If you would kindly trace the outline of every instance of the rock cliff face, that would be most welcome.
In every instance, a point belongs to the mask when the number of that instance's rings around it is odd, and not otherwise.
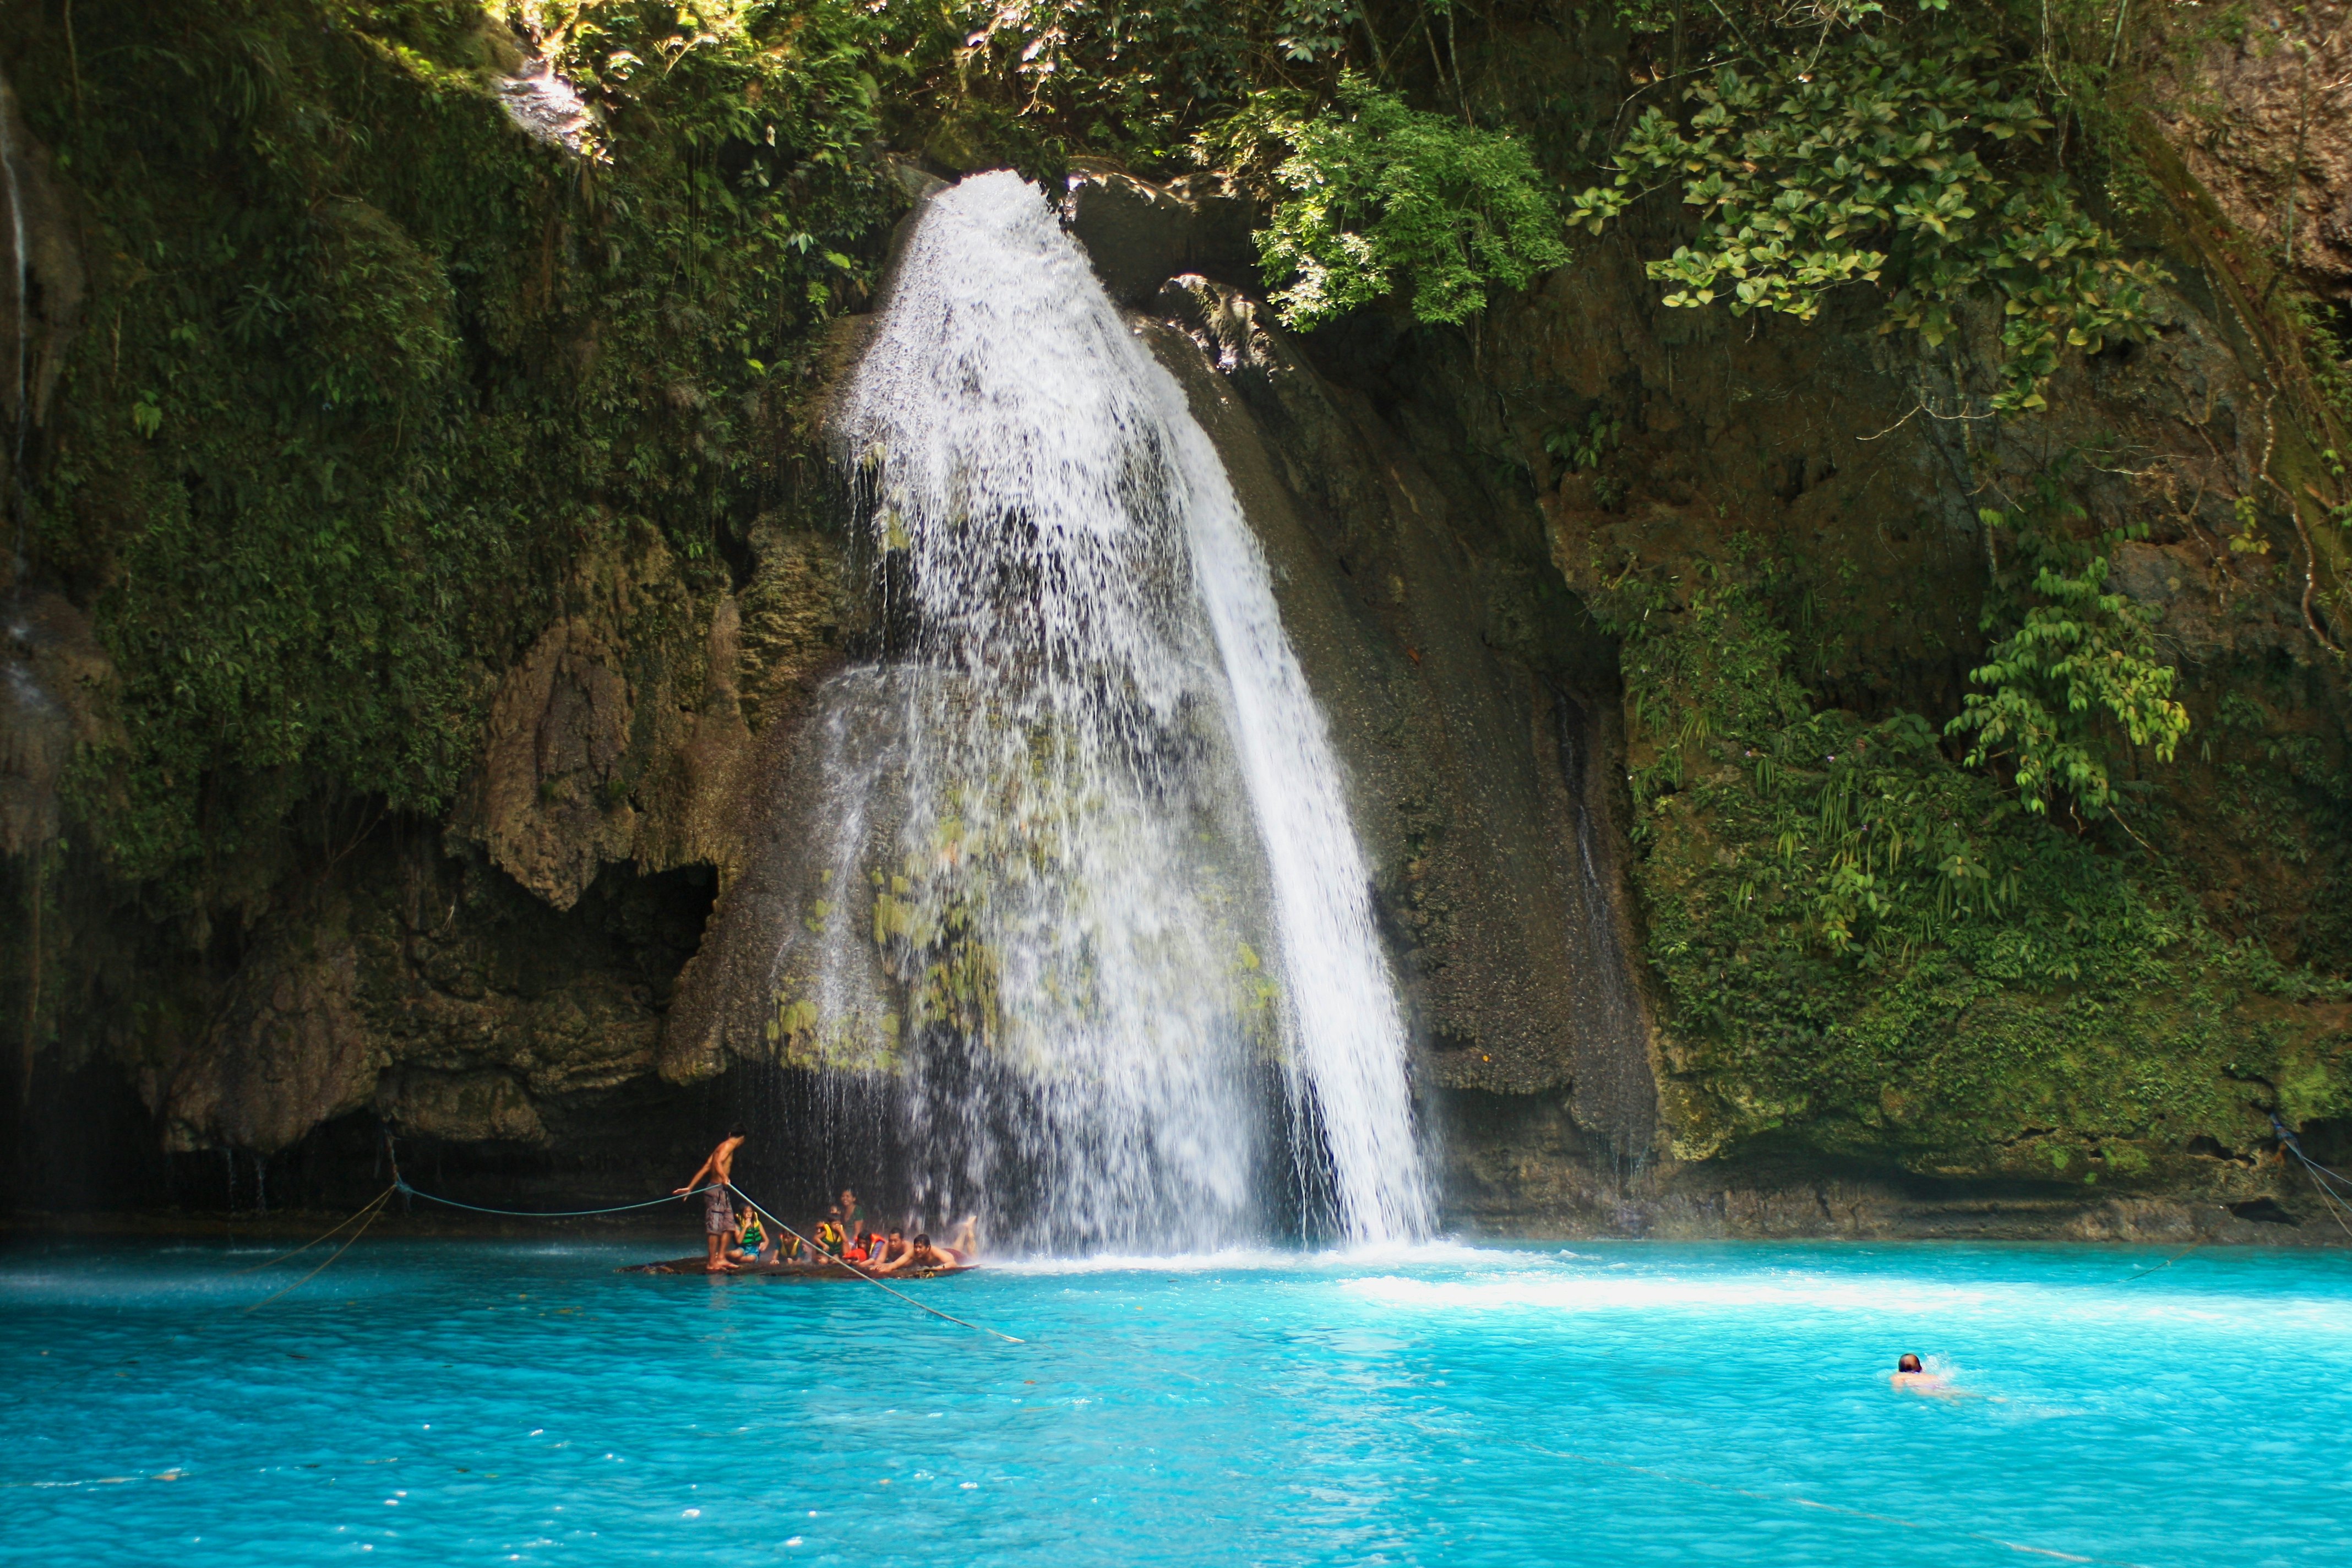
[[[2321,299],[2339,303],[2352,298],[2352,149],[2339,129],[2352,104],[2352,36],[2341,4],[2293,7],[2261,5],[2248,7],[2229,35],[2206,42],[2177,73],[2165,128],[2185,167],[2234,227],[2280,253]]]
[[[837,656],[841,588],[835,542],[766,525],[741,587],[698,596],[654,535],[581,561],[557,617],[499,682],[483,755],[446,824],[400,817],[362,803],[319,803],[314,833],[272,847],[269,864],[250,868],[251,901],[232,929],[190,932],[110,893],[102,871],[68,845],[20,859],[11,894],[51,922],[37,948],[47,971],[16,994],[23,1014],[66,1019],[58,1047],[25,1058],[15,1099],[29,1199],[121,1201],[140,1194],[121,1175],[152,1163],[79,1148],[76,1129],[38,1116],[44,1103],[148,1122],[134,1137],[189,1162],[200,1194],[220,1180],[200,1151],[317,1170],[329,1189],[373,1154],[377,1123],[410,1143],[573,1172],[673,1158],[667,1108],[688,1104],[656,1076],[664,1021],[679,972],[696,951],[713,899],[740,859],[740,798],[763,730],[788,729],[805,685]],[[45,690],[69,689],[51,669],[69,669],[71,623],[40,643]]]
[[[0,346],[14,372],[0,377],[0,426],[9,437],[0,444],[0,495],[15,492],[28,438],[48,422],[49,406],[67,353],[78,330],[87,283],[74,223],[47,153],[27,130],[13,90],[0,79],[0,187],[7,192],[5,258],[7,318],[0,321]],[[20,856],[57,836],[56,789],[75,746],[97,738],[88,688],[104,679],[104,662],[82,610],[55,592],[12,593],[0,670],[0,856]]]
[[[1427,329],[1375,310],[1302,339],[1275,323],[1255,271],[1250,198],[1222,176],[1157,183],[1081,160],[1071,181],[1071,226],[1215,439],[1274,569],[1284,616],[1346,764],[1457,1221],[1498,1231],[2315,1239],[2321,1223],[2276,1163],[2267,1119],[2276,1110],[2326,1153],[2352,1120],[2352,865],[2337,532],[2316,522],[2339,475],[2292,410],[2297,352],[2277,336],[2244,236],[2276,245],[2321,299],[2344,297],[2342,31],[2296,13],[2191,66],[2212,110],[2181,116],[2149,155],[2162,189],[2129,240],[2173,276],[2157,336],[2062,368],[2044,417],[2006,424],[1982,413],[2000,321],[1982,314],[1940,349],[1874,332],[1862,314],[1806,324],[1664,309],[1622,229],[1467,329]],[[74,759],[104,750],[118,679],[87,583],[12,574],[0,709],[0,906],[24,914],[0,995],[18,1068],[0,1123],[18,1205],[249,1200],[266,1170],[286,1192],[338,1194],[374,1171],[378,1135],[515,1180],[648,1179],[715,1115],[748,1112],[837,1153],[858,1113],[730,1045],[770,952],[759,936],[810,766],[805,700],[873,631],[814,423],[862,331],[853,315],[760,433],[800,474],[712,560],[688,560],[661,527],[606,517],[565,555],[524,634],[479,652],[488,720],[446,813],[408,813],[268,767],[232,786],[284,797],[277,831],[236,837],[236,801],[206,799],[219,853],[198,900],[120,883],[60,805]],[[1958,792],[1973,832],[2012,834],[2014,811],[1934,732],[1963,706],[2015,517],[2047,491],[2114,543],[2105,584],[2147,610],[2197,727],[2176,763],[2131,759],[2129,837],[2048,827],[2027,884],[2005,926],[1856,958],[1742,922],[1758,899],[1829,897],[1794,873],[1844,806],[1782,810],[1770,772],[1816,765],[1654,699],[1703,663],[1849,721],[1848,736],[1916,714],[1930,740],[1877,791]],[[12,208],[30,236],[14,331],[26,378],[0,399],[37,454],[85,305],[88,226],[11,100],[0,94]],[[578,364],[596,353],[593,321],[564,341]],[[1562,81],[1607,68],[1554,60]]]

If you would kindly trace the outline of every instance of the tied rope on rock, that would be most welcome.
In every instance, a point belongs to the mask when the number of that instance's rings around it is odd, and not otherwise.
[[[2305,1170],[2328,1215],[2347,1236],[2352,1236],[2352,1225],[2347,1222],[2352,1212],[2352,1179],[2311,1159],[2301,1146],[2299,1137],[2286,1126],[2274,1111],[2269,1117],[2283,1153],[2291,1153]],[[2159,1263],[2133,1273],[2120,1283],[2127,1285],[2163,1270],[2208,1244],[2202,1240]]]
[[[2292,1153],[2302,1165],[2331,1217],[2348,1237],[2352,1237],[2352,1224],[2347,1224],[2347,1214],[2352,1212],[2352,1203],[2347,1203],[2346,1193],[2331,1184],[2340,1184],[2343,1188],[2352,1189],[2352,1180],[2311,1159],[2302,1148],[2298,1136],[2285,1126],[2276,1113],[2272,1112],[2270,1119],[2283,1150]]]

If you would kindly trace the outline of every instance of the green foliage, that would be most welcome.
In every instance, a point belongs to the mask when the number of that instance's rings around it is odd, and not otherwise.
[[[1994,917],[2018,895],[2021,865],[1986,837],[2013,810],[1998,794],[1944,762],[1928,722],[1907,712],[1871,725],[1838,710],[1815,711],[1810,694],[1788,669],[1791,641],[1763,597],[1772,574],[1752,586],[1736,572],[1691,587],[1679,606],[1663,584],[1625,576],[1611,585],[1603,616],[1626,639],[1627,704],[1649,753],[1633,773],[1642,835],[1655,831],[1651,809],[1735,752],[1747,782],[1751,837],[1771,847],[1732,893],[1739,909],[1784,921],[1805,945],[1874,966],[1948,937],[1958,924]]]
[[[2176,671],[2155,661],[2146,613],[2125,596],[2102,592],[2107,562],[2099,558],[2072,576],[2043,568],[2034,584],[2048,602],[2028,609],[2022,626],[1991,647],[1987,663],[1970,672],[1971,681],[1993,689],[1967,695],[1965,711],[1949,722],[1953,732],[1974,732],[1968,762],[1976,766],[2004,753],[2012,761],[2016,788],[2029,811],[2044,813],[2054,796],[2070,796],[2079,811],[2095,816],[2112,810],[2113,791],[2103,729],[2119,726],[2132,745],[2151,747],[2159,761],[2170,763],[2189,725],[2186,708],[2171,697]]]
[[[1545,450],[1566,464],[1570,471],[1581,473],[1598,470],[1622,440],[1623,422],[1597,408],[1589,415],[1583,427],[1564,427],[1549,433],[1542,441]]]
[[[1674,286],[1666,304],[1696,309],[1723,298],[1736,315],[1760,309],[1811,321],[1832,290],[1858,281],[1880,284],[1886,295],[1881,330],[1914,329],[1934,345],[1958,331],[1955,312],[1969,295],[1991,294],[2003,307],[2000,409],[2012,412],[2042,406],[2042,385],[2055,367],[2061,343],[2093,353],[2110,340],[2144,337],[2152,326],[2147,295],[2161,276],[2152,265],[2124,260],[2115,237],[2082,211],[2065,175],[2024,168],[2018,152],[2053,127],[2042,106],[1989,42],[1948,34],[1924,42],[1895,34],[1861,32],[1746,67],[1727,64],[1684,91],[1697,107],[1685,126],[1653,105],[1614,149],[1615,179],[1575,196],[1571,216],[1595,234],[1660,182],[1676,182],[1699,219],[1697,241],[1645,264],[1651,278]]]
[[[2072,534],[2085,513],[2059,487],[2063,466],[2038,476],[2028,503],[2009,512],[1988,509],[1979,513],[1983,526],[2012,534],[2035,601],[2022,604],[2004,573],[1987,599],[1985,629],[2011,626],[1969,678],[1990,691],[1969,693],[1947,732],[1975,735],[1967,760],[1972,767],[2000,758],[2010,763],[2019,796],[2029,811],[2042,815],[2057,798],[2069,799],[2077,814],[2095,816],[2114,812],[2112,738],[2117,731],[2132,747],[2148,747],[2159,762],[2170,763],[2190,725],[2187,710],[2172,695],[2177,672],[2157,660],[2147,613],[2129,598],[2103,591],[2109,563]],[[2111,550],[2123,535],[2109,534],[2095,547]]]
[[[692,216],[722,233],[735,223],[784,218],[781,186],[796,185],[804,196],[822,174],[857,178],[875,125],[885,37],[865,6],[780,0],[712,0],[683,9],[665,0],[592,0],[577,7],[561,38],[558,65],[584,91],[600,93],[626,139],[614,146],[617,162],[667,163],[683,153],[697,204],[712,203],[718,212]],[[722,168],[705,167],[703,154],[725,153]],[[806,255],[813,241],[804,235],[793,240],[797,253]]]
[[[1300,72],[1320,80],[1362,16],[1357,0],[1283,0],[1244,5],[1192,0],[964,0],[938,7],[877,7],[898,51],[924,83],[907,97],[910,109],[977,123],[1024,165],[1045,163],[1044,142],[1063,152],[1077,145],[1150,165],[1175,162],[1202,124],[1244,107],[1261,89],[1298,87]]]
[[[2292,284],[2280,291],[2277,307],[2301,353],[2312,386],[2326,414],[2342,426],[2352,426],[2352,305],[2320,302],[2300,288]],[[2331,449],[2323,459],[2339,486],[2344,479],[2343,462]]]
[[[810,329],[863,290],[871,242],[892,201],[860,151],[873,132],[870,13],[847,3],[710,5],[686,28],[676,7],[622,0],[573,6],[555,47],[602,116],[598,157],[581,160],[526,137],[489,90],[516,44],[476,6],[449,0],[200,0],[163,9],[122,0],[79,0],[78,84],[58,29],[22,12],[5,36],[29,118],[88,205],[104,266],[65,380],[49,462],[26,498],[34,557],[88,601],[116,670],[110,743],[78,759],[68,801],[80,826],[126,879],[166,879],[182,900],[308,794],[361,793],[417,813],[445,805],[473,756],[496,676],[557,611],[556,588],[583,550],[649,521],[701,574],[718,570],[713,539],[747,522],[779,483],[781,406]],[[108,39],[108,68],[89,69],[90,39]]]
[[[1582,427],[1564,427],[1547,434],[1543,441],[1545,450],[1567,465],[1570,472],[1591,474],[1593,498],[1604,510],[1616,510],[1623,502],[1630,488],[1622,476],[1605,471],[1622,437],[1623,421],[1600,408],[1591,413]]]
[[[1680,584],[1630,572],[1605,581],[1592,604],[1622,645],[1635,808],[1636,878],[1647,916],[1648,956],[1674,1005],[1671,1093],[1679,1096],[1680,1152],[1694,1157],[1779,1130],[1824,1150],[1896,1153],[1925,1170],[2026,1168],[2053,1136],[2092,1152],[2091,1171],[2122,1171],[2125,1139],[2177,1148],[2197,1132],[2240,1138],[2253,1092],[2239,1086],[2305,1048],[2283,1030],[2248,1020],[2247,997],[2313,994],[2311,977],[2282,968],[2261,945],[2224,940],[2164,868],[2046,825],[1992,778],[1952,765],[1926,719],[1902,712],[1874,722],[1817,706],[1790,668],[1790,639],[1773,609],[1784,574],[1750,550]],[[2315,1067],[2322,1098],[2343,1098],[2326,1071]]]
[[[1257,236],[1263,268],[1282,321],[1297,328],[1312,328],[1382,298],[1401,283],[1409,289],[1415,317],[1428,322],[1458,323],[1484,308],[1492,287],[1523,288],[1538,273],[1567,262],[1557,205],[1522,143],[1507,133],[1482,131],[1448,117],[1413,110],[1353,72],[1341,75],[1337,106],[1310,115],[1293,100],[1269,97],[1202,142],[1204,162],[1271,142],[1286,153],[1270,173],[1277,198],[1268,228]]]

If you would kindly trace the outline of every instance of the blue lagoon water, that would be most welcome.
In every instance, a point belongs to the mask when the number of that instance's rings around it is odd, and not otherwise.
[[[1010,1345],[924,1315],[863,1285],[618,1276],[636,1246],[369,1240],[299,1292],[245,1313],[294,1269],[234,1274],[266,1253],[218,1245],[22,1248],[0,1258],[0,1562],[368,1563],[1447,1564],[1963,1564],[2065,1560],[2153,1564],[2352,1563],[2352,1256],[2202,1250],[2146,1275],[2168,1255],[2141,1249],[1640,1244],[1011,1266],[908,1288],[924,1300],[1029,1340]],[[1905,1349],[1940,1363],[1956,1397],[1896,1392],[1885,1373]]]

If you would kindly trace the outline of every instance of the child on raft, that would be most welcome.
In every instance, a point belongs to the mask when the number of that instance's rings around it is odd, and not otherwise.
[[[928,1234],[917,1234],[910,1242],[901,1226],[887,1231],[860,1231],[844,1224],[842,1206],[829,1206],[824,1219],[814,1226],[806,1249],[800,1237],[772,1228],[758,1211],[748,1206],[734,1216],[722,1254],[725,1267],[739,1268],[840,1261],[874,1275],[970,1268],[977,1253],[977,1216],[966,1217],[951,1245],[936,1245]]]

